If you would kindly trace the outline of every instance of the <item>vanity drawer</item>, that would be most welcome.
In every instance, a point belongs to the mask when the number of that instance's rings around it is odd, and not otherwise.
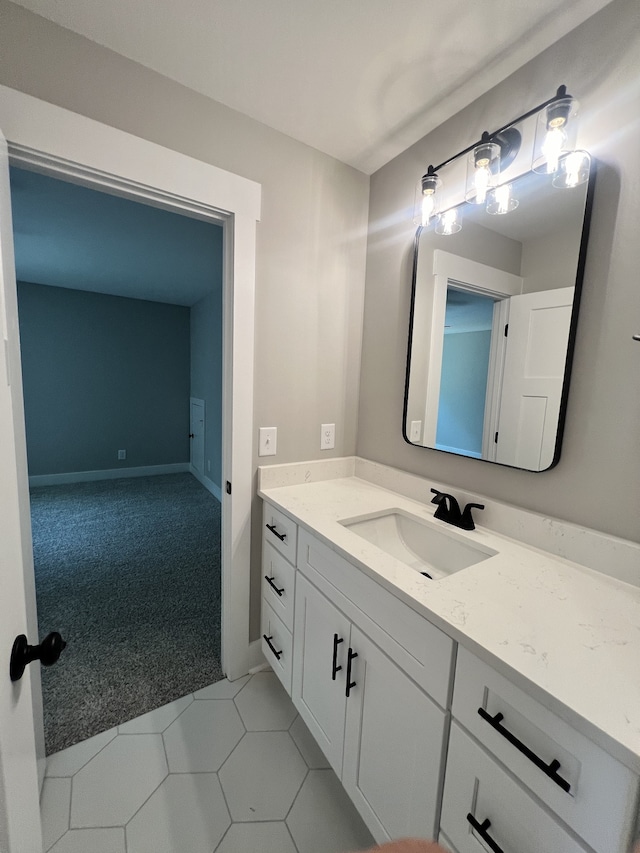
[[[263,545],[262,571],[263,575],[262,586],[262,595],[289,630],[293,632],[293,619],[295,584],[295,569],[280,553],[275,550],[265,538]]]
[[[585,849],[491,757],[480,747],[454,722],[451,729],[447,760],[441,822],[442,833],[450,840],[458,853],[484,853],[489,849],[506,853],[585,853]],[[480,840],[482,835],[488,836],[492,841]],[[479,831],[472,823],[483,828]],[[600,848],[602,853],[609,848]]]
[[[291,695],[292,657],[293,641],[291,633],[275,613],[267,601],[263,597],[262,602],[262,649],[266,659],[279,678],[288,694]]]
[[[296,561],[297,537],[297,524],[286,515],[265,502],[264,504],[263,519],[264,523],[263,534],[264,541],[268,542],[274,547],[294,566]]]
[[[446,709],[449,704],[455,643],[449,637],[362,571],[302,529],[299,535],[298,570],[305,575],[323,592],[390,657],[439,705]]]
[[[532,791],[596,850],[616,853],[626,851],[633,824],[638,785],[638,776],[540,703],[461,646],[458,651],[452,711],[454,717],[468,730]]]

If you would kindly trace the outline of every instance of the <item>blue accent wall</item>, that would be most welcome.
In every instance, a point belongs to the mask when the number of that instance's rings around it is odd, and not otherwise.
[[[455,448],[476,455],[481,454],[485,403],[491,336],[491,330],[453,334],[445,334],[444,339],[436,443],[437,447]]]
[[[190,309],[186,307],[22,282],[18,283],[18,295],[29,475],[51,474],[189,462],[190,330]],[[126,461],[117,461],[117,450],[127,449]]]

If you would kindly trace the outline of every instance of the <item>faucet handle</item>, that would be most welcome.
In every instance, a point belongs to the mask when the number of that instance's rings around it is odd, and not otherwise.
[[[477,503],[468,503],[463,510],[459,526],[462,529],[467,530],[471,530],[475,529],[475,526],[471,511],[472,508],[476,508],[480,510],[484,510],[485,506]]]
[[[436,496],[431,499],[431,503],[436,504],[441,504],[446,498],[450,496],[434,488],[431,488],[431,492]]]

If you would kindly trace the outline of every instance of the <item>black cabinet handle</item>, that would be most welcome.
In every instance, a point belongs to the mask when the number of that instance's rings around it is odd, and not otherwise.
[[[275,585],[273,576],[271,577],[264,575],[265,579],[278,595],[278,596],[282,596],[283,592],[284,592],[284,588],[280,589]]]
[[[473,828],[494,853],[505,853],[502,849],[488,833],[491,823],[489,819],[485,819],[481,825],[472,814],[468,812],[467,820]]]
[[[332,671],[332,680],[336,681],[336,675],[338,671],[342,670],[342,665],[337,665],[337,648],[339,644],[343,642],[343,638],[338,638],[338,634],[335,632],[333,642],[333,648]]]
[[[273,638],[272,636],[268,636],[265,634],[263,634],[263,638],[267,643],[269,647],[277,659],[279,660],[283,652],[276,650],[271,641]]]
[[[481,706],[478,710],[478,714],[502,736],[528,758],[531,762],[560,787],[569,794],[571,788],[570,783],[560,776],[557,772],[560,769],[561,763],[556,759],[547,764],[528,747],[513,734],[500,724],[505,716],[499,712],[492,718]]]
[[[277,532],[275,524],[272,525],[268,524],[266,526],[276,537],[282,541],[286,540],[286,532],[285,534],[281,534]]]
[[[357,653],[353,652],[351,648],[349,648],[348,653],[347,668],[346,683],[346,687],[345,696],[348,698],[350,695],[351,688],[356,687],[356,682],[351,680],[351,670],[352,662],[354,658],[358,657]]]

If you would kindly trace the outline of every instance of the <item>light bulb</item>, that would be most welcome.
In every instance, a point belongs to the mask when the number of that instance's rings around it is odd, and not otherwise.
[[[550,127],[546,134],[541,150],[546,160],[546,172],[549,174],[557,172],[559,164],[559,159],[563,149],[566,139],[566,133],[559,127]]]
[[[504,184],[489,192],[486,209],[488,214],[497,215],[504,215],[518,207],[519,203],[518,199],[513,195],[513,188],[511,184]]]
[[[449,236],[460,231],[462,226],[460,220],[460,213],[459,208],[452,208],[439,215],[435,230],[437,234],[444,236]]]
[[[475,174],[474,181],[476,193],[476,203],[481,204],[485,203],[487,192],[492,176],[487,164],[477,167]]]
[[[422,226],[427,226],[434,212],[435,204],[434,192],[428,192],[423,195],[422,202],[422,213],[421,222]]]
[[[579,151],[577,152],[573,152],[567,156],[565,163],[566,178],[565,183],[567,187],[573,187],[577,186],[582,182],[581,173],[585,159],[583,153]]]

